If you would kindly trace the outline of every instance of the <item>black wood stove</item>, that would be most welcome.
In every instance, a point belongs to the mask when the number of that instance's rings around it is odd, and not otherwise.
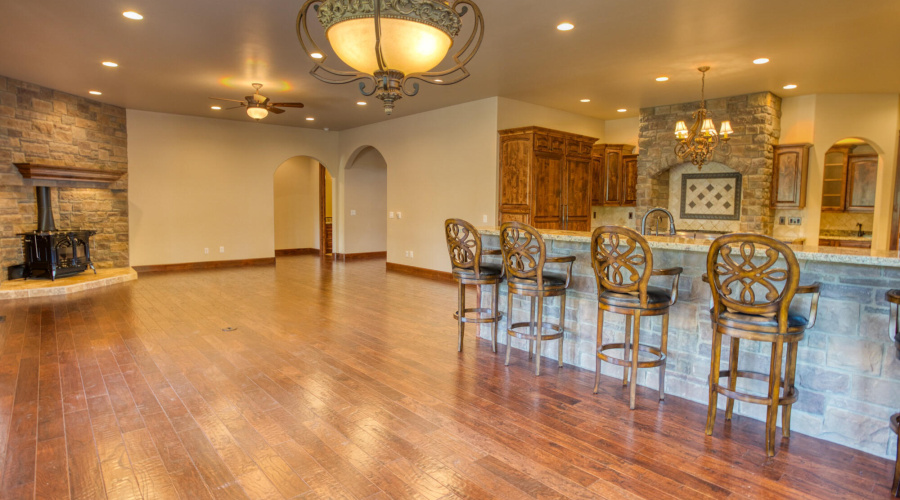
[[[37,277],[54,279],[81,273],[89,267],[96,272],[90,258],[90,237],[97,233],[93,230],[57,230],[54,222],[48,187],[41,186],[36,188],[38,220],[38,229],[31,232],[17,234],[23,238],[24,253],[25,259],[24,278]]]

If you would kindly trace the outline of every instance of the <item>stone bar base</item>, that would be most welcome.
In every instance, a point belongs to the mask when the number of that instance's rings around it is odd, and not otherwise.
[[[796,387],[800,389],[800,399],[793,406],[791,430],[841,444],[885,458],[895,458],[897,441],[888,427],[889,416],[900,409],[900,365],[888,336],[889,309],[883,295],[889,288],[900,288],[900,267],[854,264],[806,260],[800,251],[801,284],[822,282],[817,324],[799,345]],[[707,405],[712,332],[708,310],[710,289],[699,277],[705,272],[706,248],[696,244],[682,248],[651,242],[651,246],[666,246],[670,248],[654,248],[655,268],[683,266],[678,302],[670,311],[666,393]],[[581,241],[562,241],[546,236],[548,251],[555,256],[576,255],[572,287],[567,295],[564,353],[564,363],[595,371],[597,305],[596,284],[588,253],[589,233]],[[766,372],[769,365],[769,344],[742,341],[740,368]],[[661,317],[642,318],[641,342],[659,346]],[[604,337],[619,343],[624,336],[624,316],[605,314]],[[736,402],[735,412],[764,422],[765,406]],[[604,362],[601,373],[615,378],[601,378],[601,383],[621,387],[622,368]],[[658,387],[658,368],[638,369],[638,384],[654,389]],[[506,283],[500,290],[500,307],[505,317],[498,327],[498,343],[506,344]],[[514,321],[528,321],[528,301],[514,298]],[[800,295],[794,301],[795,308],[806,316],[810,298]],[[547,299],[544,310],[557,320],[558,298]],[[765,394],[761,381],[740,381],[738,385]],[[498,248],[497,232],[484,234],[485,248]],[[545,357],[557,359],[556,341],[549,341],[543,350]],[[671,278],[653,277],[650,284],[669,287]],[[723,370],[727,367],[729,340],[725,338],[722,351]],[[526,351],[528,342],[513,338],[512,347]],[[553,377],[556,369],[549,361],[541,376]],[[480,337],[490,339],[490,328],[481,326]],[[702,438],[705,422],[697,422],[697,434]],[[719,396],[719,405],[723,409],[727,398]],[[481,300],[488,304],[491,295],[486,293]],[[722,433],[721,423],[714,432]],[[760,447],[765,440],[760,434]]]

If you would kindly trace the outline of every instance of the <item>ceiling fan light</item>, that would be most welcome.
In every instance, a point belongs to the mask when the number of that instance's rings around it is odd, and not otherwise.
[[[265,118],[269,113],[265,107],[252,106],[247,108],[247,113],[252,119],[259,120]]]
[[[427,72],[439,64],[446,55],[452,44],[452,39],[449,34],[436,27],[410,19],[381,18],[381,33],[382,53],[387,67],[408,74]],[[375,50],[375,24],[370,17],[350,19],[335,24],[328,29],[326,35],[337,56],[355,70],[373,75],[379,68]]]

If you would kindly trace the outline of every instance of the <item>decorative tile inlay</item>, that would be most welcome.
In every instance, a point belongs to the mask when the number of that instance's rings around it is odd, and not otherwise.
[[[740,220],[741,186],[741,173],[714,173],[682,174],[680,217],[686,219],[733,220]]]

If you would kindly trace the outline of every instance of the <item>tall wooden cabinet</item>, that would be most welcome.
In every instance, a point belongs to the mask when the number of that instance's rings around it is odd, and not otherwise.
[[[564,229],[580,231],[590,231],[591,188],[591,151],[595,138],[538,127],[525,127],[500,131],[500,204],[499,209],[501,222],[512,221],[524,222],[542,229]]]
[[[592,149],[591,188],[592,193],[591,204],[601,206],[634,206],[636,199],[637,155],[632,153],[634,146],[623,144],[595,144]]]

